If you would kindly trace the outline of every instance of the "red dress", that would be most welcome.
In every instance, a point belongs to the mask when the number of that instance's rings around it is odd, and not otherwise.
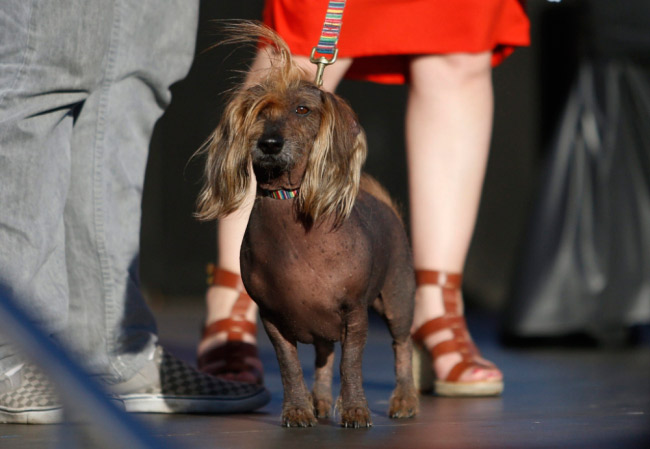
[[[513,52],[515,47],[529,45],[529,22],[520,0],[347,0],[338,45],[339,57],[352,57],[356,59],[345,77],[391,84],[401,84],[408,80],[408,55],[431,54],[493,52],[492,64],[496,65]],[[328,3],[328,0],[267,0],[264,12],[264,22],[278,32],[288,44],[294,54],[308,55],[319,40]]]

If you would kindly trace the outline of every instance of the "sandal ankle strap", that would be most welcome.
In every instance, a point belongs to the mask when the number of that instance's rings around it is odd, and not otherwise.
[[[450,289],[460,289],[462,284],[462,274],[437,270],[415,270],[416,278],[416,286],[427,285],[434,285]]]
[[[244,334],[256,335],[257,331],[256,323],[251,322],[242,317],[243,318],[226,318],[212,323],[204,328],[202,338],[206,338],[209,336],[222,332],[228,332],[228,341],[243,341]]]
[[[209,285],[231,288],[237,291],[239,295],[232,307],[229,317],[212,323],[204,328],[202,336],[206,338],[214,334],[221,332],[228,332],[227,339],[230,341],[242,341],[245,333],[256,335],[256,323],[247,321],[246,316],[247,311],[252,301],[251,297],[246,292],[241,276],[234,272],[219,267],[213,264],[208,264],[207,269]]]
[[[219,267],[211,263],[208,264],[206,269],[208,276],[207,281],[208,285],[212,285],[232,288],[240,292],[245,290],[241,276],[236,273]]]
[[[413,340],[418,342],[423,341],[428,336],[434,333],[444,330],[464,329],[467,325],[463,316],[446,314],[445,315],[429,320],[420,326],[412,335]]]

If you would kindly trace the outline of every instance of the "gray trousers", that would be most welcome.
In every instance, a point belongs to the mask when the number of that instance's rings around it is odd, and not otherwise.
[[[139,291],[138,258],[142,190],[149,143],[154,124],[171,100],[170,85],[185,76],[193,58],[198,18],[198,0],[1,0],[0,5],[0,282],[49,333],[64,343],[92,374],[102,376],[109,384],[128,379],[144,365],[156,342],[155,322]],[[21,360],[10,345],[11,335],[0,336],[0,375]]]

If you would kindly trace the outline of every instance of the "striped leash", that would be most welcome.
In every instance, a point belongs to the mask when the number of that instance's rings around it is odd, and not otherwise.
[[[332,64],[336,61],[338,54],[337,44],[342,24],[342,18],[346,0],[340,1],[330,0],[328,6],[321,35],[317,46],[313,48],[310,57],[310,62],[317,64],[317,71],[314,83],[320,88],[323,83],[323,73],[326,66]],[[316,58],[316,53],[322,55]],[[331,55],[329,59],[324,55]]]

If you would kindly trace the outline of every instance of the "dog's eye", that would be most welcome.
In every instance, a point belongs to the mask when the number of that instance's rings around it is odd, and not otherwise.
[[[305,115],[309,114],[310,110],[308,107],[304,106],[298,106],[295,111],[297,115]]]

